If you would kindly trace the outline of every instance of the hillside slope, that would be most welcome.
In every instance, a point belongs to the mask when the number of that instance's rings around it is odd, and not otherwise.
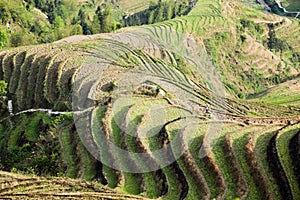
[[[143,196],[148,198],[181,199],[299,199],[299,163],[295,155],[299,155],[300,116],[298,107],[299,95],[293,92],[297,86],[291,87],[299,74],[298,37],[284,41],[283,31],[299,28],[299,21],[261,12],[232,1],[202,1],[198,2],[189,15],[152,25],[125,28],[113,33],[84,36],[73,36],[50,44],[20,47],[0,52],[0,79],[8,83],[7,99],[12,100],[13,114],[9,114],[7,100],[3,100],[0,122],[1,169],[8,171],[19,170],[43,176],[64,176],[94,180],[124,193]],[[285,98],[293,97],[293,102],[275,96],[284,88]],[[32,194],[17,189],[16,193],[27,197]],[[5,185],[0,194],[6,197],[4,191],[10,190],[10,186]],[[102,198],[110,198],[109,188]],[[252,94],[256,99],[241,99]],[[30,183],[34,189],[37,183]],[[48,194],[42,189],[41,194]]]

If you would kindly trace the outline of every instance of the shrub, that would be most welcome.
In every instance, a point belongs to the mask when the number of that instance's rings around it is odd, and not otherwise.
[[[4,47],[7,43],[7,36],[6,32],[0,29],[0,49]]]
[[[7,83],[5,81],[1,80],[0,81],[0,96],[4,95],[8,92],[6,90],[7,88]]]

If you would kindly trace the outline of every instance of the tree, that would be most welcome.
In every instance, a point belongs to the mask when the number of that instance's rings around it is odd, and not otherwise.
[[[80,26],[81,24],[83,34],[86,35],[92,34],[91,33],[91,32],[90,28],[87,23],[88,19],[87,15],[86,14],[82,8],[79,10],[78,17]]]
[[[59,29],[59,28],[63,28],[65,24],[64,25],[64,20],[59,16],[54,19],[54,23],[52,24],[54,24],[54,28]]]
[[[82,35],[83,34],[82,29],[82,27],[78,24],[71,26],[73,27],[71,31],[71,35]]]
[[[9,22],[9,20],[11,17],[10,12],[8,8],[8,7],[5,2],[0,2],[0,23],[6,24],[5,23]]]
[[[6,32],[0,29],[0,49],[4,47],[6,45],[7,41],[7,36]]]
[[[101,31],[102,32],[110,32],[112,29],[112,23],[111,14],[111,10],[110,6],[105,5],[107,4],[103,4],[97,7],[96,14],[98,17],[100,23]]]
[[[275,49],[276,49],[276,46],[277,40],[275,32],[274,27],[273,25],[269,25],[269,33],[268,46],[270,50]]]
[[[92,32],[93,34],[100,33],[101,32],[101,28],[99,19],[97,15],[96,14],[93,18],[92,25],[91,30],[92,28]]]
[[[1,80],[0,81],[0,96],[6,95],[7,91],[6,92],[7,87],[7,83],[5,81]]]
[[[54,36],[55,40],[57,40],[61,39],[67,35],[66,30],[67,32],[67,29],[63,27],[65,26],[63,19],[59,16],[57,17],[56,17],[53,24],[54,28]]]

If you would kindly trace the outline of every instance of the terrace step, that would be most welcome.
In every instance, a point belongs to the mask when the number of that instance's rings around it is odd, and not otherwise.
[[[300,196],[300,188],[297,181],[295,180],[297,179],[294,173],[293,168],[291,157],[286,155],[289,155],[289,145],[290,141],[293,137],[295,135],[300,131],[300,124],[296,125],[291,125],[284,129],[280,131],[279,132],[276,139],[276,148],[278,153],[278,157],[285,173],[288,179],[289,184],[294,198]]]
[[[262,189],[262,195],[263,195],[265,199],[271,199],[269,200],[275,199],[274,195],[271,191],[269,180],[268,180],[264,169],[259,162],[258,157],[255,150],[256,146],[256,141],[259,136],[264,134],[264,132],[269,132],[273,130],[274,129],[273,127],[269,127],[268,129],[258,132],[254,132],[256,133],[249,135],[247,144],[245,147],[246,155],[248,164],[250,168],[250,172],[255,181],[255,182],[258,186],[258,187]]]
[[[299,158],[300,154],[300,130],[298,133],[294,135],[292,139],[290,140],[289,147],[290,152],[289,154],[291,158],[293,167],[293,170],[297,180],[299,186],[300,184],[300,162]]]
[[[288,200],[292,200],[293,198],[291,187],[288,181],[288,178],[280,161],[276,144],[276,141],[280,132],[280,130],[278,130],[273,136],[270,140],[267,149],[267,157],[269,165],[270,169],[271,167],[272,172],[277,184],[279,187],[279,191],[281,195],[281,197]]]

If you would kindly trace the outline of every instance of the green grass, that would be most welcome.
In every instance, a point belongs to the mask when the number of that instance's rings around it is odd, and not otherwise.
[[[261,195],[260,192],[261,192],[259,188],[256,185],[253,178],[250,174],[250,168],[246,160],[245,151],[245,145],[247,144],[247,140],[250,133],[251,134],[255,131],[261,131],[261,128],[254,127],[252,128],[238,133],[234,133],[232,136],[233,142],[233,148],[236,154],[245,178],[247,182],[249,191],[248,192],[247,198],[252,199],[259,199]]]
[[[51,118],[47,114],[41,113],[37,113],[26,126],[25,131],[25,135],[27,140],[33,142],[37,141],[39,139],[40,131],[42,131],[40,128],[41,124],[40,123],[42,120],[43,124],[43,125],[48,124],[48,126],[51,122]]]
[[[211,194],[210,198],[212,199],[216,197],[219,193],[219,189],[217,185],[216,181],[213,175],[209,169],[206,166],[203,160],[199,157],[199,153],[202,142],[203,137],[206,132],[208,128],[208,125],[206,124],[200,124],[200,126],[197,131],[194,135],[193,140],[191,140],[189,145],[190,151],[197,164],[199,168],[203,174],[206,181],[209,187]]]
[[[63,128],[61,132],[61,140],[63,148],[63,153],[68,167],[66,172],[66,176],[72,178],[76,178],[77,176],[77,166],[76,159],[74,153],[74,146],[72,143],[72,139],[71,133],[72,135],[70,128]]]
[[[296,12],[298,11],[299,13],[300,9],[300,4],[299,0],[280,0],[280,3],[281,1],[283,7],[285,7],[287,11],[291,12],[296,11]]]
[[[113,107],[112,112],[110,115],[108,120],[110,124],[109,124],[111,131],[111,139],[114,144],[115,145],[120,148],[123,148],[123,143],[124,137],[123,133],[121,129],[121,124],[118,124],[119,121],[123,122],[124,117],[125,117],[128,110],[131,107],[133,99],[129,98],[129,102],[127,98],[123,99],[121,97],[120,101],[116,102],[115,103]],[[123,173],[125,180],[124,187],[124,191],[125,191],[131,194],[140,194],[141,192],[141,187],[138,183],[138,179],[137,174],[130,173],[126,172],[123,172]],[[126,166],[128,162],[133,162],[131,161],[125,160],[122,155],[115,155],[117,160],[118,164],[122,166],[122,165]]]
[[[148,117],[143,119],[142,125],[143,125],[142,129],[144,130],[143,133],[145,132],[145,135],[149,134],[153,135],[152,137],[142,138],[144,146],[149,149],[153,152],[158,149],[161,149],[161,142],[157,134],[161,127],[165,122],[171,120],[170,118],[171,118],[175,119],[177,114],[173,115],[170,115],[170,112],[175,112],[170,110],[173,110],[171,109],[165,109],[167,108],[159,110],[152,111],[150,116],[150,112]],[[172,166],[167,166],[162,168],[163,173],[166,177],[168,187],[168,191],[166,195],[162,197],[164,198],[163,199],[173,200],[174,199],[178,199],[180,194],[178,186],[180,182],[177,177],[176,178],[175,172]],[[154,122],[150,120],[152,116],[157,116],[157,111],[160,113],[160,111],[164,111],[165,115],[165,118],[159,121],[159,125],[156,125],[160,127],[160,128],[158,128],[152,125],[150,125]],[[162,158],[153,154],[157,160],[161,160]],[[169,135],[169,139],[171,139],[171,135]],[[145,130],[148,130],[146,134]]]
[[[300,91],[299,87],[296,83],[300,80],[298,77],[297,79],[291,80],[273,87],[255,96],[253,100],[252,98],[251,101],[259,102],[263,102],[272,105],[287,105],[296,107],[300,107]]]
[[[186,167],[186,163],[184,162],[182,158],[181,158],[177,160],[178,165],[179,163],[180,168],[183,172],[187,181],[188,185],[188,193],[185,199],[190,200],[201,199],[202,196],[201,192],[197,186],[197,185],[193,179],[193,178],[188,168]]]
[[[224,150],[225,135],[234,132],[239,131],[239,126],[236,126],[232,127],[224,128],[217,141],[213,147],[213,153],[217,163],[224,176],[228,189],[228,191],[226,195],[226,199],[233,199],[237,197],[237,187],[234,182],[231,170],[231,166],[229,164],[227,156],[225,151]]]
[[[255,146],[255,152],[256,152],[259,164],[264,170],[265,174],[265,176],[268,180],[269,185],[268,185],[270,189],[274,195],[275,199],[280,199],[279,187],[278,186],[276,183],[276,181],[273,176],[267,160],[267,147],[272,136],[274,135],[275,131],[270,130],[270,131],[265,132],[256,139]]]
[[[80,153],[82,161],[81,160],[84,169],[83,173],[82,178],[88,181],[92,181],[95,176],[96,172],[94,167],[90,156],[87,150],[80,140],[78,143],[78,146],[80,150]]]
[[[126,140],[128,147],[131,152],[137,152],[136,143],[135,145],[134,137],[132,136],[136,135],[137,129],[141,121],[143,116],[154,106],[154,107],[158,105],[163,105],[167,102],[160,99],[155,99],[151,100],[145,100],[139,101],[129,109],[126,116],[130,123],[128,124],[127,129]],[[143,177],[145,186],[145,192],[147,197],[152,198],[157,198],[159,194],[159,192],[155,181],[152,173],[150,172],[148,173],[143,173]],[[147,169],[147,167],[144,162],[140,160],[139,157],[134,157],[133,159],[137,165],[141,170],[146,169]]]
[[[162,170],[166,177],[168,187],[168,191],[166,195],[164,196],[163,197],[164,200],[170,200],[179,199],[180,194],[179,193],[178,188],[179,182],[175,175],[174,176],[174,172],[169,165],[166,167],[162,168]]]
[[[18,149],[19,147],[18,141],[21,136],[22,132],[24,132],[27,122],[28,124],[29,118],[25,118],[23,115],[20,119],[20,123],[16,126],[10,131],[9,132],[10,136],[9,134],[8,147],[8,149],[11,150]]]
[[[300,125],[295,125],[297,126],[291,126],[281,131],[277,138],[276,145],[277,145],[278,155],[281,163],[288,178],[292,191],[294,197],[299,197],[300,195],[300,191],[299,186],[297,182],[297,178],[295,176],[293,169],[291,158],[289,155],[289,143],[291,139],[300,129]]]
[[[102,141],[98,134],[103,134],[99,132],[102,131],[102,119],[105,115],[106,107],[102,106],[103,107],[98,107],[93,111],[92,118],[92,133],[95,144],[98,146],[100,152],[100,156],[101,160],[116,159],[108,156],[110,156],[110,155],[108,147],[106,141]],[[108,182],[108,186],[111,188],[116,188],[118,185],[118,176],[115,170],[108,166],[104,163],[103,166],[103,173],[106,178]]]

